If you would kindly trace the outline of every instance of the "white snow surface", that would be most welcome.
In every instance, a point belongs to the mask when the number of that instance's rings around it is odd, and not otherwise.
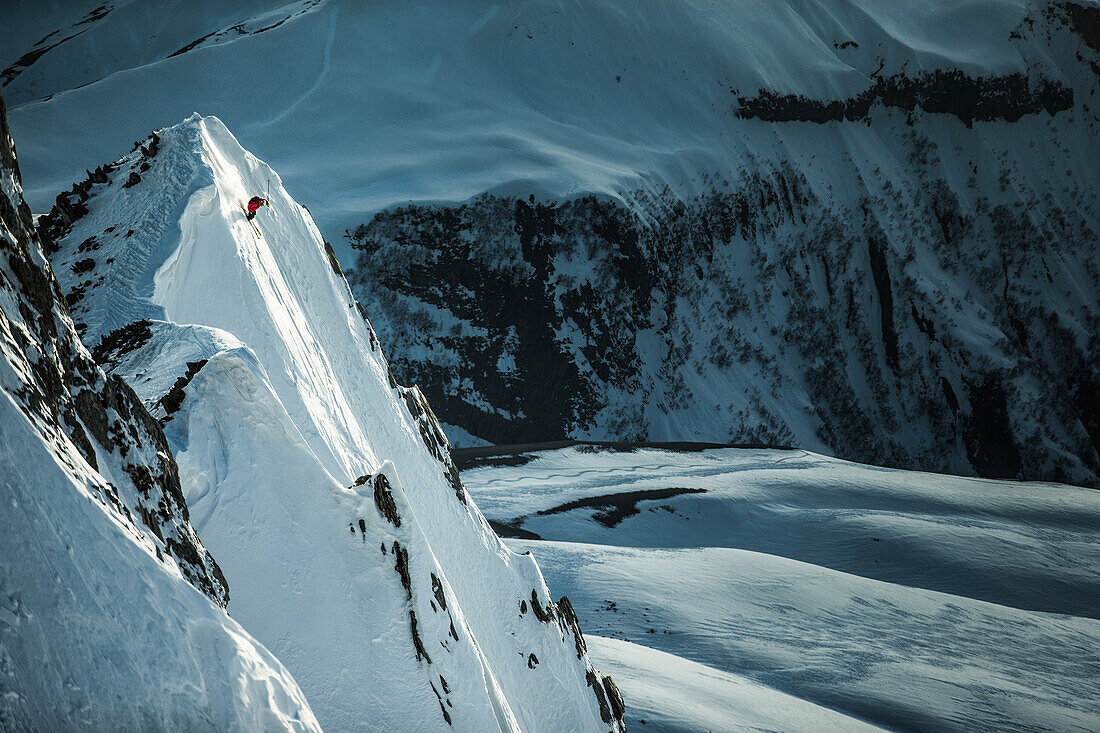
[[[1054,59],[1032,58],[1009,37],[1036,3],[1025,0],[882,2],[875,0],[739,0],[735,3],[655,0],[509,0],[445,4],[332,0],[249,0],[228,5],[129,0],[94,17],[99,0],[63,3],[45,13],[39,0],[9,2],[0,32],[0,65],[14,65],[24,54],[48,49],[5,84],[13,129],[20,140],[32,209],[45,212],[56,193],[134,140],[199,108],[221,117],[245,144],[282,173],[297,199],[308,204],[327,235],[334,239],[383,208],[411,201],[462,201],[488,190],[558,197],[590,192],[628,199],[634,189],[660,190],[667,185],[687,195],[700,185],[697,174],[735,171],[754,158],[792,155],[808,166],[810,155],[793,135],[754,131],[733,117],[737,94],[751,96],[759,89],[829,98],[859,92],[877,74],[956,68],[979,76],[1048,69],[1058,79]],[[871,140],[841,140],[858,160],[875,144]],[[843,163],[845,151],[819,156],[822,172]],[[859,47],[837,47],[858,37]]]
[[[525,464],[486,466],[464,470],[464,480],[489,518],[540,534],[541,540],[507,540],[514,549],[531,549],[554,587],[568,593],[586,630],[591,656],[616,678],[630,704],[626,721],[632,730],[856,730],[864,721],[893,730],[1090,731],[1100,729],[1100,542],[1100,496],[1093,490],[1055,484],[992,481],[874,468],[799,451],[723,450],[676,452],[647,449],[625,452],[570,448],[530,454]],[[706,490],[636,502],[637,511],[610,527],[601,522],[615,502],[597,497],[671,488]],[[538,514],[586,498],[594,505]]]
[[[320,731],[319,725],[296,682],[284,666],[221,608],[189,582],[164,543],[188,531],[186,512],[172,517],[172,507],[161,505],[155,520],[138,515],[138,487],[122,482],[124,468],[160,468],[159,446],[136,414],[104,416],[105,422],[133,433],[101,442],[90,429],[86,435],[71,407],[80,398],[111,406],[105,395],[112,387],[81,344],[70,319],[50,292],[29,292],[37,278],[48,287],[55,285],[39,243],[7,217],[22,205],[21,187],[13,169],[2,167],[4,217],[0,219],[0,505],[0,730],[9,731],[132,730],[157,731]],[[166,487],[144,488],[144,499],[166,501]],[[15,266],[25,256],[24,267],[39,271],[33,276]],[[83,437],[84,453],[75,443],[73,428]],[[0,140],[6,158],[11,140]]]
[[[337,0],[245,0],[231,4],[80,0],[66,3],[11,0],[0,28],[0,65],[8,68],[5,89],[35,212],[46,212],[57,193],[137,138],[199,109],[222,118],[245,144],[280,171],[290,192],[309,208],[345,264],[357,266],[343,233],[390,207],[411,202],[462,202],[487,191],[557,200],[595,193],[624,203],[645,218],[674,199],[688,201],[758,172],[770,181],[789,168],[821,204],[813,213],[857,211],[865,195],[876,202],[875,219],[899,254],[893,285],[912,283],[915,300],[942,305],[950,340],[991,358],[975,371],[1010,371],[1020,365],[998,344],[1013,337],[995,323],[1003,290],[941,266],[933,243],[937,222],[908,220],[935,180],[959,196],[962,213],[979,201],[1025,213],[1043,240],[1085,242],[1097,228],[1096,83],[1079,37],[1068,32],[1046,42],[1042,0],[791,0],[605,0],[479,0],[450,4]],[[780,269],[767,298],[732,318],[712,315],[727,287],[703,285],[680,310],[687,333],[638,332],[638,386],[594,384],[602,410],[586,424],[565,427],[574,438],[788,442],[822,452],[841,452],[807,382],[806,356],[777,343],[771,329],[790,315],[787,276]],[[738,99],[766,91],[830,101],[865,90],[882,76],[956,70],[978,79],[1022,71],[1033,82],[1063,82],[1075,93],[1074,109],[967,125],[950,114],[917,114],[915,127],[904,110],[877,107],[870,122],[771,123],[737,117]],[[843,338],[852,393],[874,419],[915,424],[909,436],[887,428],[861,458],[969,473],[964,446],[945,451],[946,432],[904,389],[870,409],[875,389],[858,358],[888,369],[872,336],[880,325],[865,256],[856,250],[844,274],[863,279],[854,303],[871,329]],[[1091,483],[1095,471],[1079,457],[1092,449],[1078,424],[1048,426],[1035,416],[1059,412],[1024,364],[1015,385],[1022,397],[1009,414],[1015,437],[1044,447],[1026,473]],[[1088,343],[1098,297],[1091,251],[1078,246],[1019,272],[1021,289],[1060,315],[1080,343]],[[455,324],[449,312],[404,296],[372,314],[379,331],[413,365],[450,371],[461,356],[441,336],[454,326],[465,339],[476,339],[484,325]],[[750,272],[750,260],[784,261],[818,219],[785,222],[762,250],[738,246],[715,259],[715,270]],[[721,367],[708,362],[712,338],[728,325],[741,331],[750,360]],[[504,409],[479,383],[442,385],[488,415]],[[924,352],[929,341],[898,297],[899,344]],[[920,371],[933,387],[944,376],[967,410],[962,367]],[[467,445],[501,438],[466,423],[450,434]],[[815,260],[802,272],[821,292],[830,276]],[[560,281],[563,289],[593,282],[580,268]],[[967,246],[986,274],[983,237]],[[565,349],[583,371],[589,367],[576,343]],[[693,362],[670,367],[673,347]],[[814,306],[837,306],[822,295]]]
[[[63,458],[54,453],[4,390],[0,397],[0,486],[5,494],[0,509],[0,574],[4,590],[0,600],[0,686],[0,726],[6,730],[97,730],[320,731],[319,725],[298,685],[283,665],[235,621],[185,580],[175,565],[157,559],[154,540],[104,506],[97,490],[104,482],[71,446]]]
[[[520,600],[553,607],[534,559],[511,552],[499,541],[449,470],[445,437],[417,390],[394,387],[377,340],[336,268],[309,213],[287,194],[278,175],[242,148],[218,118],[194,116],[161,132],[155,156],[134,152],[118,161],[109,181],[92,187],[88,214],[76,223],[53,258],[65,289],[82,285],[84,296],[72,307],[89,346],[128,322],[149,318],[149,339],[125,350],[111,363],[166,423],[194,524],[222,566],[231,588],[230,613],[279,657],[296,677],[323,726],[333,730],[608,730],[586,678],[591,669],[556,610],[548,623],[520,611]],[[185,396],[177,413],[156,404],[192,363],[202,364],[183,385]],[[387,481],[400,525],[382,516],[376,485]],[[241,207],[255,193],[270,199],[250,226]],[[88,258],[96,265],[82,275],[71,264]],[[142,178],[135,186],[122,186],[136,170]]]
[[[882,729],[857,719],[757,683],[741,675],[732,674],[639,644],[621,640],[589,635],[586,639],[590,651],[629,691],[630,713],[636,729],[650,733],[683,733],[687,731],[721,731],[725,733],[742,733],[790,730],[819,731],[877,731]]]

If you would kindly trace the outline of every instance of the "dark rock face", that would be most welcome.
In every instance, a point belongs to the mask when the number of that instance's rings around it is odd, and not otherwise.
[[[536,589],[532,589],[531,596],[531,608],[537,620],[543,623],[549,623],[555,620],[552,610],[553,603],[548,603],[547,609],[540,603],[538,594]]]
[[[891,284],[885,252],[886,248],[885,237],[877,233],[868,237],[869,262],[878,297],[881,329],[881,337],[887,363],[890,367],[896,370],[898,366],[898,337],[894,325],[893,300]],[[918,328],[923,324],[918,323]]]
[[[626,325],[637,319],[646,325],[647,292],[629,293],[616,313],[603,310],[606,299],[589,286],[566,294],[568,314],[559,313],[549,284],[551,256],[561,250],[575,232],[567,233],[563,220],[579,223],[593,238],[625,238],[609,245],[625,253],[614,258],[629,283],[646,274],[634,270],[629,256],[637,236],[629,216],[590,198],[562,205],[569,213],[519,200],[487,198],[455,210],[407,208],[391,212],[397,231],[379,236],[378,221],[351,234],[353,243],[373,262],[395,253],[392,244],[408,242],[420,257],[411,262],[408,250],[399,254],[402,267],[369,279],[357,276],[365,262],[349,277],[355,288],[381,287],[376,294],[389,300],[394,292],[407,293],[450,310],[456,317],[476,325],[493,324],[491,334],[462,349],[459,335],[440,334],[443,347],[459,346],[480,391],[490,393],[495,410],[470,409],[466,396],[439,388],[447,376],[426,363],[410,374],[400,356],[394,364],[406,382],[411,377],[426,390],[428,401],[440,408],[448,421],[469,426],[472,431],[509,443],[505,436],[560,436],[563,420],[580,422],[596,413],[599,403],[571,355],[560,348],[553,334],[572,316],[599,329],[585,351],[598,373],[608,378],[632,369],[628,343],[617,344],[617,338],[632,339]],[[510,252],[493,253],[482,246],[473,249],[467,238],[507,238]],[[500,268],[484,268],[485,260],[509,260]],[[497,364],[512,359],[516,368],[502,373]],[[444,284],[437,278],[446,272]]]
[[[613,714],[617,719],[621,719],[625,713],[625,702],[616,684],[610,676],[603,676],[603,683],[609,704]]]
[[[578,659],[582,658],[587,651],[586,647],[580,627],[579,621],[568,597],[563,596],[556,605],[560,615],[561,621],[565,629],[573,634]]]
[[[1022,476],[1095,483],[1100,462],[1088,431],[1087,401],[1049,410],[1073,384],[1096,382],[1097,307],[1078,301],[1077,330],[1066,334],[1051,300],[1047,268],[1068,267],[1099,284],[1092,221],[1055,206],[1042,230],[1031,224],[1027,209],[978,201],[966,209],[941,179],[920,190],[902,211],[907,227],[883,230],[874,211],[898,211],[884,196],[865,200],[872,213],[837,210],[818,198],[796,170],[751,174],[736,188],[687,202],[671,198],[654,202],[648,222],[616,204],[590,197],[544,207],[535,217],[526,202],[486,196],[456,208],[416,207],[384,212],[351,235],[361,259],[349,278],[358,296],[371,304],[383,343],[395,354],[408,354],[410,344],[424,344],[436,358],[395,358],[391,365],[400,380],[417,382],[447,421],[495,443],[552,441],[583,431],[620,440],[675,439],[797,445],[793,415],[775,413],[770,398],[790,389],[805,390],[820,441],[843,458],[908,468],[984,473],[992,465],[960,450],[961,425],[955,413],[971,414],[970,383],[1000,360],[1003,379],[1044,385],[1013,394],[1007,415],[1055,424],[1064,448],[1054,456],[1009,425],[1006,435],[1020,447]],[[728,374],[743,391],[742,408],[731,403],[705,434],[656,435],[653,422],[700,408],[697,394],[715,372]],[[919,246],[971,294],[959,296],[927,282],[912,265]],[[981,302],[984,326],[1010,335],[985,344],[968,343],[962,331],[973,301]],[[456,324],[434,322],[421,304],[451,313]],[[928,143],[914,133],[908,142],[919,149]]]
[[[395,557],[395,569],[399,575],[408,600],[412,600],[412,592],[411,577],[409,571],[409,567],[408,552],[401,546],[399,542],[395,541],[393,545],[393,553]]]
[[[613,528],[625,519],[639,513],[638,502],[665,499],[684,494],[706,493],[706,489],[673,487],[675,488],[643,490],[588,497],[568,502],[536,513],[538,515],[548,515],[562,513],[584,508],[592,508],[597,509],[592,518],[607,527]],[[517,518],[516,523],[522,523],[527,517]]]
[[[208,360],[203,359],[187,363],[185,374],[178,378],[168,392],[157,403],[165,412],[165,421],[169,420],[174,413],[179,410],[186,395],[185,389],[194,377],[206,364]]]
[[[340,277],[344,277],[344,274],[338,260],[335,252],[331,245],[328,241],[323,241],[325,251],[334,274]]]
[[[70,440],[90,467],[116,477],[118,487],[93,474],[90,480],[104,505],[116,512],[122,521],[136,528],[139,519],[161,543],[190,582],[223,608],[228,602],[228,587],[222,572],[192,529],[175,462],[158,423],[152,418],[132,389],[120,379],[104,373],[80,343],[65,301],[34,229],[30,212],[20,195],[13,199],[0,194],[0,289],[7,304],[0,314],[0,331],[9,335],[12,348],[2,350],[13,374],[21,375],[21,381],[9,391],[47,445],[56,451],[62,464],[73,465],[64,443]],[[2,102],[0,98],[0,164],[19,184],[19,172]],[[68,205],[55,209],[55,221],[63,222],[77,207]]]
[[[601,674],[587,662],[586,681],[596,699],[600,715],[604,723],[625,731],[626,727],[623,718],[625,711],[625,703],[622,696],[612,678]],[[557,609],[558,622],[563,634],[569,633],[573,635],[578,659],[583,658],[587,651],[577,617],[569,599],[564,596],[555,604],[550,604]]]
[[[1020,452],[1013,439],[1006,405],[1007,397],[1003,385],[995,378],[988,378],[973,388],[970,394],[972,412],[964,428],[964,438],[969,458],[979,475],[994,478],[1014,478],[1018,476],[1021,463]]]
[[[986,78],[971,77],[958,70],[938,70],[913,77],[902,74],[877,78],[863,93],[840,100],[816,100],[799,95],[779,94],[761,88],[755,97],[738,97],[737,115],[744,119],[755,118],[770,122],[806,121],[817,123],[866,120],[875,104],[910,111],[919,108],[926,112],[954,115],[969,127],[976,121],[1000,120],[1014,122],[1026,114],[1054,114],[1072,108],[1074,96],[1072,88],[1057,80],[1045,79],[1035,82],[1022,73]]]
[[[1095,5],[1085,5],[1074,2],[1053,3],[1046,9],[1045,14],[1049,19],[1065,22],[1072,31],[1090,48],[1095,51],[1100,51],[1100,9]],[[1100,77],[1100,69],[1094,67],[1094,71],[1098,71]]]
[[[54,207],[46,214],[39,218],[37,225],[37,232],[47,254],[52,254],[56,249],[56,243],[67,235],[73,224],[88,213],[87,202],[93,185],[107,183],[109,179],[108,174],[114,169],[114,165],[98,166],[94,171],[88,171],[86,179],[73,185],[70,191],[59,194],[56,198]],[[93,250],[98,246],[93,239],[83,243],[80,247],[81,252]]]
[[[443,587],[441,582],[435,574],[436,573],[431,573],[431,577],[433,592],[433,594],[440,608],[447,611],[447,604]]]
[[[607,698],[606,692],[598,676],[593,670],[589,670],[587,674],[587,681],[597,699],[601,718],[606,724],[611,724],[613,720],[612,711],[611,707]]]
[[[431,665],[431,659],[426,650],[421,639],[416,615],[414,609],[409,609],[410,625],[417,661],[423,660]]]
[[[447,709],[447,705],[450,704],[449,699],[445,702],[443,697],[436,688],[434,682],[431,682],[430,684],[439,704],[444,720],[449,724],[453,725],[451,717]],[[440,676],[440,680],[444,687],[446,693],[446,687],[445,680]]]
[[[401,519],[398,513],[389,481],[384,474],[379,473],[373,478],[374,494],[374,498],[376,506],[381,514],[392,524],[396,527],[401,527]]]

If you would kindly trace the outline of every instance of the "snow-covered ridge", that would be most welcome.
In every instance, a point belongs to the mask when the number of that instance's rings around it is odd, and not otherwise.
[[[0,513],[0,724],[4,731],[99,729],[194,730],[320,730],[299,687],[284,667],[223,611],[229,595],[223,575],[191,525],[171,452],[161,431],[132,390],[120,378],[103,373],[80,342],[22,197],[19,171],[0,98],[0,386],[0,480],[4,495]]]
[[[218,118],[194,116],[139,143],[130,154],[89,174],[39,224],[56,242],[52,258],[85,340],[112,372],[125,378],[164,424],[194,521],[220,558],[234,593],[229,611],[277,654],[298,679],[323,725],[339,730],[616,730],[624,708],[614,684],[591,667],[567,601],[554,604],[533,559],[505,549],[470,500],[455,470],[442,429],[418,389],[397,385],[375,336],[308,212],[287,194],[278,175],[241,147]],[[250,225],[243,204],[256,193],[270,200]]]

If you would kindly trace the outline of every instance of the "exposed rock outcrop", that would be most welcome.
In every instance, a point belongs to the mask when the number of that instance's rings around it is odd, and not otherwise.
[[[60,289],[37,237],[28,206],[6,189],[0,200],[0,219],[6,234],[0,238],[5,274],[0,284],[13,307],[3,309],[1,330],[6,336],[5,356],[22,381],[17,385],[4,384],[16,398],[21,410],[58,446],[63,436],[72,441],[90,467],[114,478],[115,484],[104,482],[99,486],[101,500],[112,507],[124,522],[142,521],[191,583],[223,608],[229,601],[228,585],[220,569],[191,526],[189,512],[180,487],[178,469],[160,427],[130,387],[121,379],[104,373],[81,344]],[[0,160],[4,174],[17,186],[20,176],[2,102],[0,100]],[[60,219],[78,210],[74,207],[54,209]],[[139,327],[118,342],[140,338]],[[86,193],[86,185],[73,187],[77,197]]]

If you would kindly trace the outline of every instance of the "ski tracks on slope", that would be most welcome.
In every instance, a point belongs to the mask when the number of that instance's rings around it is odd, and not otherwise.
[[[329,20],[329,24],[323,56],[323,62],[321,70],[313,84],[293,103],[283,111],[268,121],[257,126],[261,127],[277,123],[296,110],[309,97],[318,89],[330,70],[332,50],[334,45],[339,11],[339,5],[333,5]]]

